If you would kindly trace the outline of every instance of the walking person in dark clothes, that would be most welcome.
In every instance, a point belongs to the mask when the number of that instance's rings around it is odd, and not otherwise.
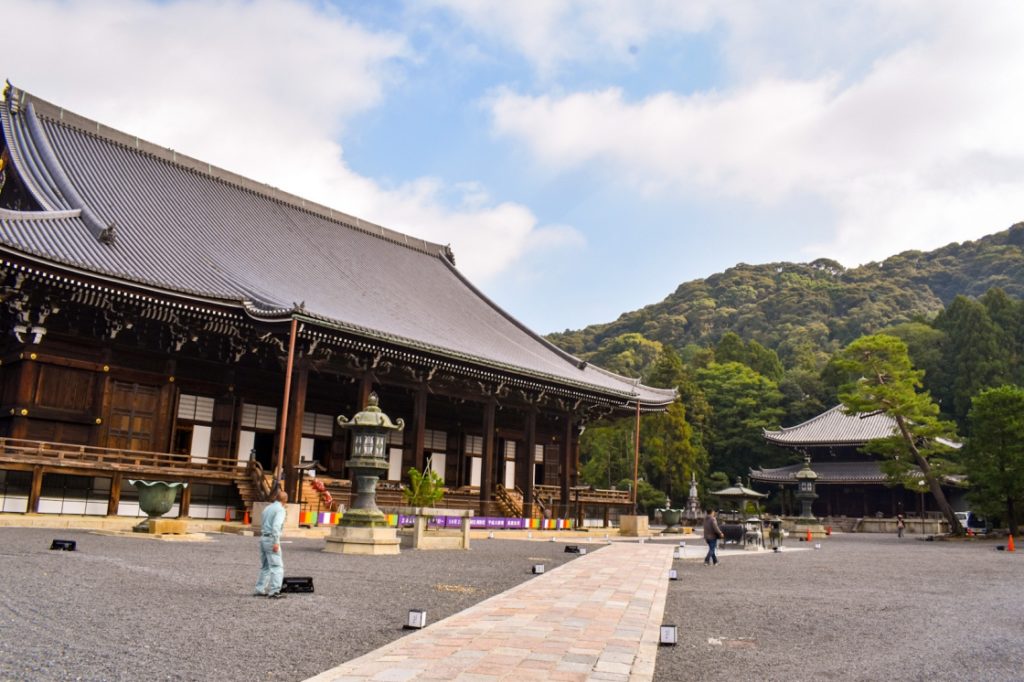
[[[716,516],[716,512],[712,509],[707,509],[703,525],[703,532],[705,541],[709,548],[704,561],[705,565],[713,564],[718,565],[719,561],[716,554],[717,543],[719,539],[724,538],[724,534],[717,523]]]

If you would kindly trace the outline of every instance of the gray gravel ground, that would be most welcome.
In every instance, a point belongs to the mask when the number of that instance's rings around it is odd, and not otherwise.
[[[723,558],[721,566],[705,568],[698,560],[676,560],[680,580],[669,583],[665,621],[680,625],[678,646],[659,649],[655,680],[661,682],[684,680],[1024,680],[1024,552],[1008,553],[995,550],[996,541],[927,542],[916,539],[866,535],[835,535],[822,541],[822,550]]]
[[[357,557],[322,553],[323,540],[297,539],[283,546],[287,576],[314,576],[315,592],[274,601],[250,596],[259,570],[256,538],[212,533],[212,543],[169,542],[65,530],[0,528],[0,680],[301,680],[363,654],[408,633],[402,629],[409,608],[424,608],[431,623],[531,578],[531,567],[542,560],[550,569],[573,558],[560,543],[474,539],[472,551],[407,551],[391,557]],[[52,538],[77,540],[77,552],[49,551]]]

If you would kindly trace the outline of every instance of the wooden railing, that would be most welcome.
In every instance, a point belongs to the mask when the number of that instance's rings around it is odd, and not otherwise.
[[[561,503],[576,503],[578,491],[580,503],[593,504],[627,505],[633,503],[629,491],[593,489],[578,490],[570,490],[570,499]],[[534,489],[534,499],[551,499],[557,501],[561,500],[561,491],[559,486],[537,485]]]
[[[495,488],[495,496],[504,513],[511,517],[521,517],[523,513],[522,497],[520,492],[518,501],[515,499],[514,492],[508,490],[503,484],[498,484]]]
[[[191,476],[212,479],[233,480],[243,476],[245,471],[234,458],[208,458],[204,460],[193,460],[190,455],[184,454],[142,451],[9,438],[0,438],[0,462],[61,467]]]
[[[268,479],[262,466],[257,460],[250,460],[247,465],[247,471],[253,486],[253,489],[256,494],[257,501],[268,501],[272,490],[272,486]]]

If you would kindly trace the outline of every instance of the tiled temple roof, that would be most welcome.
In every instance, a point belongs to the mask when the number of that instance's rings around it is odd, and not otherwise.
[[[885,438],[893,435],[895,431],[895,421],[887,415],[878,413],[867,415],[845,413],[841,404],[830,409],[800,424],[776,430],[763,430],[763,436],[769,442],[777,445],[794,447],[803,446],[813,446],[862,445],[873,439]]]
[[[872,484],[885,483],[890,479],[881,471],[880,462],[874,461],[848,462],[823,462],[811,462],[811,467],[818,476],[817,484]],[[797,480],[795,476],[802,468],[804,464],[795,464],[772,469],[758,469],[749,471],[752,480],[764,483],[783,483],[794,484]]]
[[[29,257],[46,264],[156,291],[241,308],[254,318],[284,320],[296,315],[357,336],[506,372],[650,408],[664,407],[675,399],[675,390],[653,388],[587,364],[554,346],[495,305],[457,271],[449,248],[386,229],[113,130],[9,86],[0,113],[13,167],[41,211],[0,211],[0,250]]]

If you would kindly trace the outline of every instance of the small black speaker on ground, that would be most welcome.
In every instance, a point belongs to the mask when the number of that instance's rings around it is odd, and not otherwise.
[[[580,549],[578,545],[566,545],[564,549],[564,553],[573,553],[580,554]]]
[[[76,551],[76,541],[71,540],[53,539],[50,548],[51,550]]]
[[[283,579],[281,593],[310,593],[314,592],[313,577],[286,577]]]

